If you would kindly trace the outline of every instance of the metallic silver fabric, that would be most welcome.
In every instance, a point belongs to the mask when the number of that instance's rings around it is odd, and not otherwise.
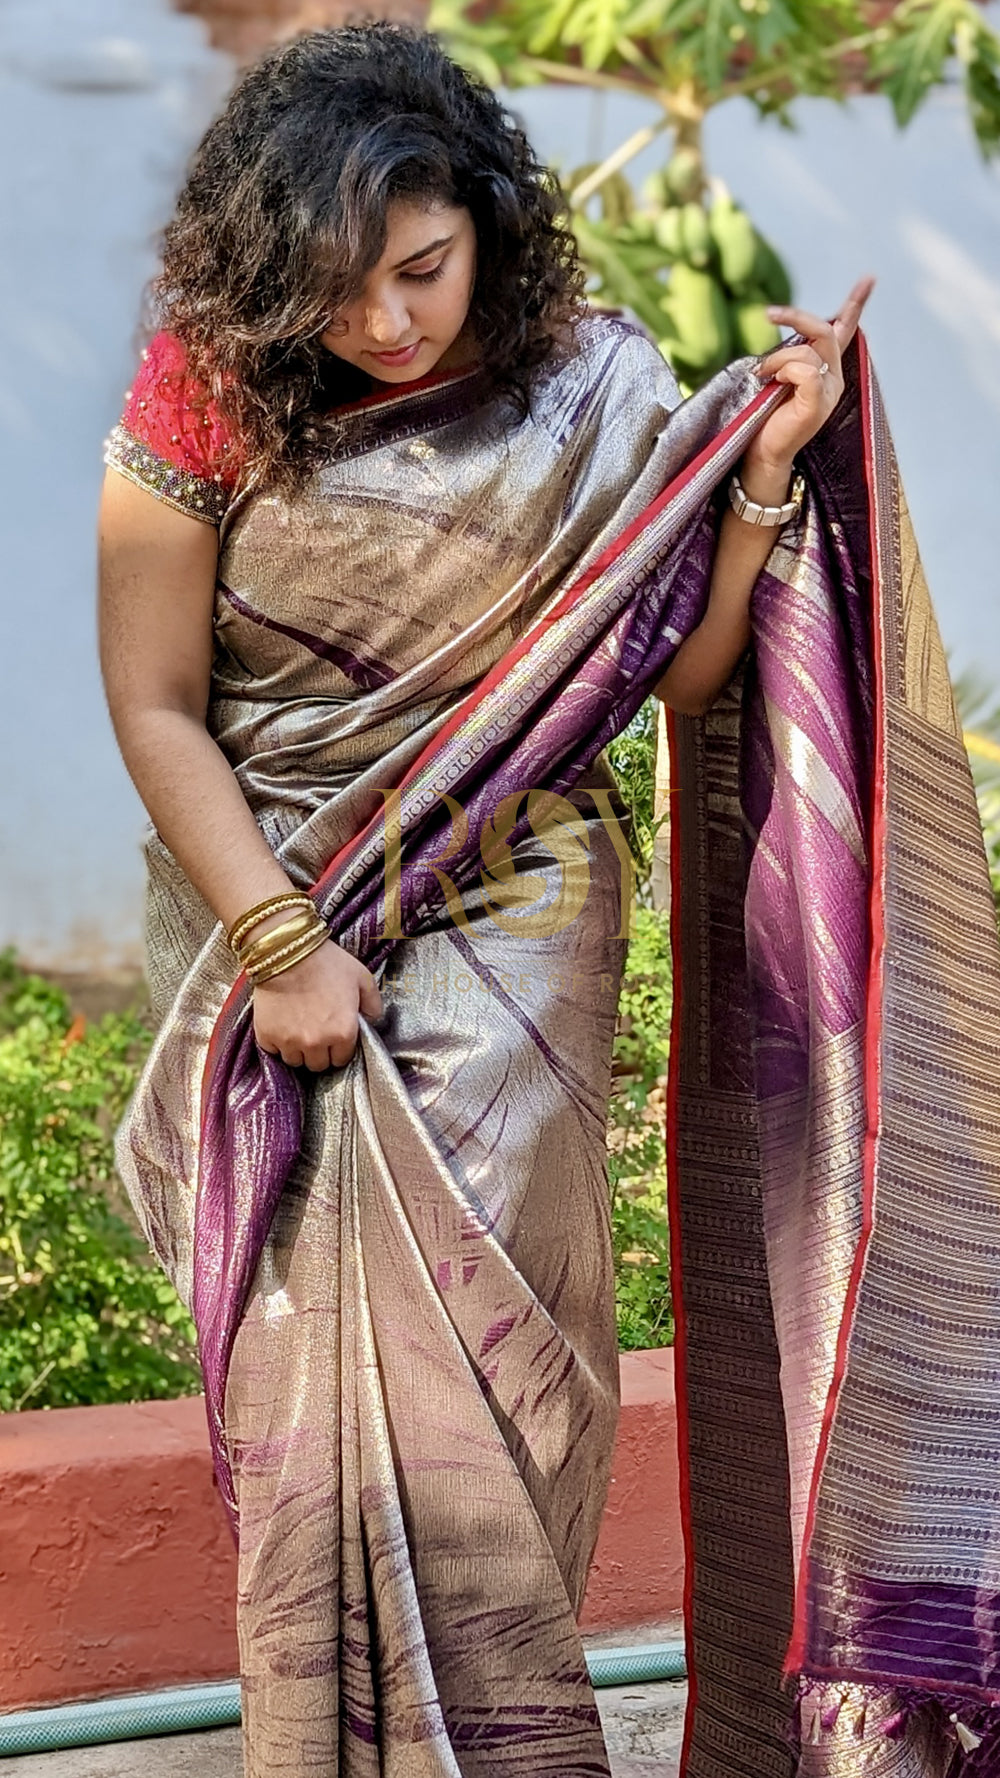
[[[619,1387],[604,1133],[622,956],[622,833],[615,838],[587,786],[618,796],[602,755],[572,792],[591,856],[585,904],[565,927],[490,918],[479,889],[462,890],[464,918],[400,941],[379,973],[386,1006],[347,1067],[308,1081],[304,1139],[262,1255],[230,1360],[224,1422],[240,1517],[239,1616],[247,1778],[340,1773],[342,1778],[607,1777],[607,1761],[575,1622],[606,1493]],[[543,386],[531,417],[510,429],[474,405],[424,430],[415,423],[329,465],[296,500],[252,495],[230,509],[222,528],[209,727],[228,757],[260,826],[296,881],[313,883],[454,710],[563,582],[657,493],[665,475],[657,443],[678,393],[669,372],[647,341],[612,323],[591,323],[581,352]],[[219,929],[157,837],[149,835],[149,973],[162,1024],[141,1094],[118,1140],[121,1169],[153,1245],[185,1299],[192,1300],[201,1081],[214,1024],[236,973]],[[517,841],[512,864],[544,908],[561,892],[561,871],[543,837]]]

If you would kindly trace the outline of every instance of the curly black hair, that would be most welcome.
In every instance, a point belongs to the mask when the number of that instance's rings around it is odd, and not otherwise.
[[[467,207],[477,233],[477,270],[469,318],[491,385],[525,414],[537,370],[569,345],[582,305],[583,278],[557,180],[539,164],[522,131],[490,90],[450,60],[433,36],[413,28],[380,21],[310,32],[270,52],[244,75],[198,148],[164,240],[162,270],[152,286],[155,320],[183,343],[193,378],[217,401],[238,439],[243,481],[295,488],[325,458],[338,431],[336,409],[373,386],[320,343],[334,309],[355,293],[385,248],[387,205],[398,197]]]

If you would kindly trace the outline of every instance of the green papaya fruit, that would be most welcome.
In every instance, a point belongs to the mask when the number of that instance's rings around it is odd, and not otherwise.
[[[763,290],[769,302],[779,305],[788,305],[792,300],[793,293],[790,277],[783,263],[770,243],[758,233],[756,237],[755,261],[752,279],[752,288]]]
[[[634,199],[631,185],[624,173],[620,171],[605,179],[599,189],[603,219],[612,229],[617,229],[630,220],[634,206]]]
[[[736,295],[742,295],[753,281],[757,256],[758,238],[749,216],[726,196],[720,196],[714,201],[709,217],[710,232],[717,250],[723,280]]]
[[[622,261],[634,275],[645,279],[667,269],[667,261],[663,251],[656,243],[643,243],[624,237],[619,232],[615,238],[615,248]]]
[[[681,261],[672,270],[667,293],[660,303],[668,322],[666,337],[674,342],[672,354],[683,368],[697,374],[722,365],[732,356],[733,332],[729,306],[720,284],[712,274]]]
[[[683,204],[697,200],[700,196],[704,181],[704,170],[701,158],[693,148],[683,147],[676,151],[663,171],[665,190],[665,200]]]
[[[707,267],[711,258],[713,245],[707,214],[700,203],[692,201],[685,204],[681,212],[681,233],[683,256],[691,266],[701,269]]]
[[[762,355],[774,349],[780,341],[780,329],[767,317],[767,305],[759,300],[744,300],[733,305],[732,315],[737,346],[745,354]]]
[[[656,210],[671,202],[664,170],[659,169],[645,179],[641,188],[641,195],[643,202],[651,208]]]
[[[658,245],[671,257],[679,258],[684,250],[682,228],[683,211],[676,207],[672,207],[662,210],[654,223],[654,234]]]
[[[630,224],[633,238],[644,243],[652,242],[655,238],[655,229],[658,218],[648,211],[637,211],[633,213]]]

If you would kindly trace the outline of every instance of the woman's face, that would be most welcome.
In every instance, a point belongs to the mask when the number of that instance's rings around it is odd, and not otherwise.
[[[398,199],[388,207],[386,244],[379,262],[369,272],[359,293],[339,309],[320,340],[333,354],[384,383],[403,384],[472,359],[474,348],[463,331],[468,315],[476,268],[476,233],[471,216],[466,208]]]

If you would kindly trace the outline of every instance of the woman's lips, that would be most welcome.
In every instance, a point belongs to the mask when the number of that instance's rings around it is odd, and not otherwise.
[[[375,352],[369,353],[376,361],[389,367],[396,367],[405,366],[412,362],[420,348],[423,340],[419,340],[412,345],[388,351]]]

